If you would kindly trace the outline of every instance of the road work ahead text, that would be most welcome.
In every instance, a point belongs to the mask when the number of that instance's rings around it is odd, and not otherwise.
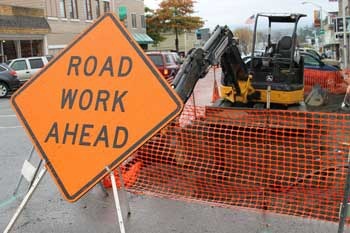
[[[82,121],[61,123],[54,121],[49,129],[44,143],[52,142],[59,144],[67,144],[83,146],[102,146],[108,148],[112,148],[119,149],[126,145],[128,141],[129,133],[128,128],[123,125],[109,125],[103,124],[97,125],[90,122],[80,122]],[[77,110],[88,113],[91,111],[112,112],[118,114],[122,114],[127,111],[127,107],[125,103],[128,97],[128,90],[112,90],[104,89],[94,90],[90,88],[81,89],[77,88],[62,88],[60,95],[60,101],[59,106],[62,111],[68,111]],[[119,79],[128,78],[133,66],[133,62],[131,58],[127,56],[122,56],[118,58],[108,56],[100,62],[95,56],[90,56],[85,59],[79,56],[71,56],[67,67],[66,78],[77,78],[100,79],[102,83],[104,78],[114,78],[117,83]]]

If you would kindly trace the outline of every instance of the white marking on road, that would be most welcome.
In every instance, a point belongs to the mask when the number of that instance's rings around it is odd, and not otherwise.
[[[0,129],[11,129],[22,128],[22,126],[3,126],[5,127],[0,127]]]
[[[6,110],[4,111],[11,110],[13,109],[9,107],[5,108],[1,107],[3,108],[0,108],[0,110]]]
[[[0,115],[0,118],[7,118],[12,117],[16,117],[16,115]]]

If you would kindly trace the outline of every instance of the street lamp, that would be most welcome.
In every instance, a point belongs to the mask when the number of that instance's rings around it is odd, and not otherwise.
[[[320,23],[321,29],[322,27],[322,10],[323,12],[322,6],[312,2],[308,1],[306,1],[302,2],[303,5],[308,4],[314,5],[314,6],[319,8],[320,10],[320,19],[321,19]]]
[[[303,5],[308,4],[314,5],[314,6],[319,8],[320,10],[320,28],[323,29],[322,14],[322,10],[323,12],[322,6],[312,2],[306,1],[302,2]]]
[[[347,3],[343,0],[342,3],[342,7],[343,25],[343,54],[344,60],[343,58],[344,64],[344,69],[347,69],[348,65],[348,45],[347,36],[346,27],[347,29],[346,22],[346,7]]]

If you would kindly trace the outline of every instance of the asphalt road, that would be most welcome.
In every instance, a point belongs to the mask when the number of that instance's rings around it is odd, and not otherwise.
[[[326,233],[337,232],[337,224],[280,215],[270,214],[235,208],[229,209],[211,207],[206,205],[181,202],[156,198],[148,196],[128,194],[128,200],[130,204],[132,215],[125,219],[126,232],[131,233],[282,233],[286,232],[295,233]],[[16,223],[12,232],[39,233],[81,232],[88,233],[105,233],[120,232],[116,220],[116,211],[112,191],[108,190],[110,195],[105,197],[100,187],[96,187],[76,203],[72,204],[64,201],[50,176],[47,173]],[[23,162],[27,158],[32,146],[26,134],[20,125],[10,106],[10,100],[5,98],[0,100],[0,230],[5,229],[21,200],[28,186],[27,183],[23,183],[18,193],[18,197],[14,198],[12,194],[20,177],[20,172]],[[37,164],[39,160],[38,154],[34,154],[33,163]]]

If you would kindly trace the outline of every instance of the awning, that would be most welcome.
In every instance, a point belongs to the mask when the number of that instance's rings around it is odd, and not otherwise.
[[[47,34],[51,32],[50,27],[48,23],[44,17],[21,16],[16,16],[0,15],[0,32],[4,33],[13,34],[20,34],[24,33],[35,34]]]
[[[132,33],[133,36],[136,41],[140,44],[149,44],[153,43],[152,37],[151,39],[146,33]]]
[[[48,23],[44,17],[22,16],[14,16],[0,15],[0,31],[1,33],[12,34],[47,34],[51,32],[50,27]]]

